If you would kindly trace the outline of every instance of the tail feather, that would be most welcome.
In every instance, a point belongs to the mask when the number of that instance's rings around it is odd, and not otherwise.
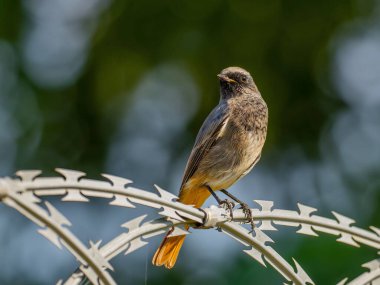
[[[175,264],[180,250],[182,246],[186,236],[184,235],[169,237],[169,236],[172,231],[173,230],[169,231],[156,252],[154,256],[152,261],[153,265],[160,266],[164,265],[166,268],[171,269]]]
[[[172,236],[174,237],[168,236],[173,232],[172,228],[166,235],[160,246],[157,250],[152,260],[153,265],[160,266],[164,265],[166,268],[171,269],[175,264],[179,253],[185,239],[186,235]],[[193,205],[196,207],[200,207],[209,196],[210,194],[206,187],[202,187],[189,189],[189,188],[183,189],[180,194],[179,201],[185,204]],[[190,227],[186,226],[186,230]]]

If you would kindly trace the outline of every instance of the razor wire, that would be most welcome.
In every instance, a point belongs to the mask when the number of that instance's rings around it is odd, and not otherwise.
[[[277,226],[296,227],[297,233],[314,236],[321,232],[337,236],[339,242],[358,247],[362,244],[380,250],[380,229],[373,227],[368,230],[354,226],[354,220],[333,211],[334,219],[315,215],[316,209],[298,203],[298,211],[273,209],[273,201],[254,200],[260,207],[251,209],[256,227],[251,232],[240,224],[247,220],[242,210],[234,210],[232,220],[229,212],[224,208],[213,206],[203,209],[199,209],[177,202],[178,197],[155,185],[157,193],[148,192],[131,186],[132,181],[124,178],[103,174],[104,180],[87,179],[84,172],[56,168],[61,177],[40,177],[41,170],[17,171],[18,178],[0,178],[0,201],[15,209],[42,228],[37,231],[60,248],[65,247],[80,263],[79,269],[64,282],[59,280],[59,284],[71,285],[78,284],[86,277],[92,284],[116,284],[109,272],[112,268],[110,260],[121,253],[128,254],[146,245],[149,238],[164,233],[170,228],[174,227],[173,235],[181,235],[190,233],[182,227],[186,224],[206,229],[216,227],[245,246],[243,251],[264,266],[271,265],[291,284],[314,284],[302,267],[293,259],[293,266],[268,244],[275,242],[263,232],[277,230]],[[145,222],[146,214],[121,224],[124,232],[102,246],[100,242],[91,242],[88,248],[69,230],[70,223],[67,218],[48,202],[41,203],[41,199],[48,196],[61,196],[63,202],[86,202],[95,197],[109,199],[109,205],[130,208],[142,205],[157,209],[162,218]],[[348,283],[346,278],[338,284],[370,284],[380,280],[379,260],[363,265],[369,270]]]

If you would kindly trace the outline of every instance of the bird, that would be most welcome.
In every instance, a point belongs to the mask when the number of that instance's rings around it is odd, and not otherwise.
[[[229,67],[222,70],[218,75],[220,86],[220,99],[218,104],[211,112],[205,120],[198,133],[187,163],[180,188],[178,201],[195,207],[200,208],[209,196],[213,195],[219,204],[225,203],[229,204],[228,200],[223,201],[216,195],[215,191],[220,191],[239,203],[244,210],[250,211],[247,205],[225,190],[248,173],[260,159],[262,150],[266,139],[268,122],[268,108],[249,72],[239,67]],[[174,228],[168,232],[154,255],[152,261],[153,265],[164,266],[168,269],[174,268],[178,255],[185,239],[185,235],[170,236]]]

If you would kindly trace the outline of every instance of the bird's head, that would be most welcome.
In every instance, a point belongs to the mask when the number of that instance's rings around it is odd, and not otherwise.
[[[229,67],[222,70],[220,74],[217,75],[220,81],[221,95],[223,99],[227,99],[245,94],[249,94],[253,92],[257,92],[257,88],[250,73],[242,68],[238,67]]]

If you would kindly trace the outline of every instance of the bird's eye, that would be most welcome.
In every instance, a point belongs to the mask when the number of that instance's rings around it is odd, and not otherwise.
[[[245,76],[244,75],[241,79],[242,82],[247,82],[247,77]]]

